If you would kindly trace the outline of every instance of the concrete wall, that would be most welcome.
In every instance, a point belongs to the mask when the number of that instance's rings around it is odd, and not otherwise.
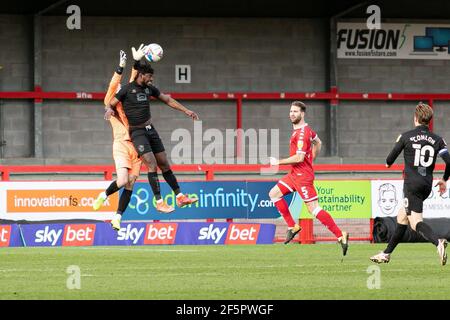
[[[347,92],[384,92],[433,93],[437,93],[447,92],[450,87],[450,80],[448,77],[450,70],[450,60],[408,60],[386,59],[339,59],[338,67],[339,83],[339,90]]]
[[[22,16],[6,16],[0,15],[0,67],[0,91],[29,91],[33,89],[32,44],[30,36],[32,35],[32,22],[29,18]],[[4,128],[0,128],[0,140],[6,140],[6,145],[0,153],[7,157],[11,157],[18,158],[31,156],[33,136],[30,132],[32,132],[32,103],[28,100],[2,100],[0,103],[0,122]]]
[[[414,109],[418,101],[401,102],[395,101],[383,101],[369,102],[358,101],[340,103],[338,114],[339,122],[339,157],[354,157],[356,161],[364,162],[368,158],[386,157],[391,149],[398,134],[413,127],[413,117]],[[343,92],[370,92],[423,93],[445,93],[450,91],[450,81],[448,77],[450,70],[450,60],[405,60],[371,59],[340,59],[338,64],[339,90]],[[450,102],[437,101],[433,104],[435,109],[434,126],[434,131],[448,140],[450,136],[450,128],[448,124],[450,109]]]
[[[326,25],[321,20],[267,19],[125,18],[104,18],[82,17],[82,30],[67,30],[65,17],[43,17],[43,79],[42,86],[44,91],[80,91],[95,92],[104,91],[118,62],[118,51],[125,48],[130,62],[125,72],[130,72],[132,58],[130,48],[142,42],[158,42],[165,50],[164,59],[153,66],[155,70],[155,83],[164,92],[269,92],[322,91],[326,90],[325,78],[326,70],[324,65],[326,41],[317,35],[325,32]],[[102,163],[111,161],[111,134],[109,124],[102,119],[102,106],[100,102],[57,101],[43,101],[43,133],[44,155],[46,163],[75,163],[79,162]],[[292,129],[287,116],[288,103],[256,102],[244,102],[243,129],[280,129],[282,154],[288,153],[288,139]],[[203,121],[203,131],[216,127],[225,136],[226,129],[236,129],[236,107],[234,102],[181,101],[198,113]],[[193,123],[183,115],[159,103],[152,103],[152,112],[155,123],[169,154],[178,142],[171,140],[173,129],[184,128],[193,131]],[[192,84],[175,84],[175,64],[190,64],[192,72]],[[22,50],[26,49],[33,34],[21,34]],[[324,131],[323,109],[321,118],[316,121]],[[6,158],[18,156],[7,148]],[[259,159],[250,159],[247,153],[246,162],[254,162]],[[5,20],[16,18],[9,16],[3,16]],[[183,160],[174,157],[173,163]],[[276,111],[281,107],[285,107],[282,112]],[[227,149],[234,149],[228,144]]]
[[[327,21],[306,19],[202,18],[132,18],[82,17],[82,30],[67,30],[65,16],[57,17],[43,17],[43,53],[42,83],[44,91],[71,91],[100,92],[105,90],[118,61],[118,50],[126,49],[129,59],[126,75],[131,67],[131,46],[152,42],[160,43],[165,51],[164,60],[154,64],[156,85],[164,92],[291,92],[326,91],[327,29]],[[103,120],[103,110],[101,101],[47,101],[43,102],[43,129],[44,161],[48,163],[111,163],[111,138],[110,124]],[[339,156],[353,162],[385,158],[399,132],[410,129],[414,102],[343,102],[338,106]],[[360,60],[340,59],[337,66],[339,91],[347,92],[446,92],[450,86],[450,81],[447,76],[450,70],[450,61],[400,60]],[[4,67],[0,72],[0,91],[27,91],[33,88],[32,59],[32,17],[0,15],[0,64]],[[3,100],[1,105],[4,137],[8,144],[3,150],[4,159],[14,162],[18,158],[30,157],[32,150],[32,105],[31,101]],[[279,129],[280,156],[286,155],[292,127],[288,118],[289,101],[243,101],[243,129]],[[200,115],[204,132],[215,127],[225,136],[226,130],[236,128],[236,107],[233,101],[181,101]],[[193,123],[182,114],[159,103],[152,103],[152,109],[155,125],[173,162],[182,162],[171,152],[179,143],[171,138],[175,129],[186,129],[193,133]],[[326,102],[310,101],[306,120],[318,132],[324,143],[323,155],[327,152]],[[435,131],[450,139],[449,104],[436,102]],[[190,64],[192,72],[192,84],[175,84],[175,64]],[[247,163],[261,160],[246,154]],[[192,154],[201,152],[192,144]],[[210,143],[204,140],[203,148]],[[223,148],[234,148],[228,144]]]
[[[315,35],[323,33],[326,26],[321,20],[266,19],[164,18],[105,18],[83,17],[81,30],[67,30],[64,17],[44,17],[43,22],[43,54],[44,74],[43,85],[46,90],[65,90],[100,91],[105,90],[111,74],[118,62],[118,53],[120,49],[125,49],[131,62],[132,57],[130,48],[144,42],[157,42],[165,49],[164,59],[154,65],[156,82],[166,92],[184,92],[245,91],[266,92],[310,90],[325,90],[323,62],[326,56],[324,50],[325,40]],[[175,84],[175,64],[190,64],[192,69],[192,84]]]

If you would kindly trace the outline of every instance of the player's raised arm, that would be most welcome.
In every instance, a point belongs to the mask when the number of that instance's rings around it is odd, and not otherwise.
[[[168,95],[161,93],[156,97],[167,105],[186,114],[186,115],[194,120],[199,120],[199,118],[197,114],[193,111],[188,109],[176,100],[171,97]]]
[[[130,83],[134,81],[136,79],[138,72],[134,67],[133,65],[133,69],[132,67],[131,72],[129,82]]]
[[[389,168],[395,161],[404,148],[405,145],[404,142],[402,135],[399,135],[399,136],[396,141],[396,143],[394,147],[386,159],[386,167],[388,167]]]
[[[107,106],[114,96],[118,90],[120,83],[122,75],[123,70],[126,65],[126,59],[127,61],[126,53],[122,50],[120,50],[119,57],[120,55],[119,65],[112,78],[109,85],[107,92],[105,96],[104,101],[105,106]]]
[[[141,44],[137,51],[133,46],[132,48],[132,52],[134,63],[132,68],[130,77],[129,82],[131,82],[135,80],[137,76],[138,72],[137,68],[141,59],[143,58],[145,54],[144,51],[144,44]]]
[[[117,105],[119,102],[123,102],[127,94],[129,86],[129,83],[121,88],[106,106],[105,109],[106,111],[104,116],[105,120],[109,120],[111,116],[115,116],[115,109]]]

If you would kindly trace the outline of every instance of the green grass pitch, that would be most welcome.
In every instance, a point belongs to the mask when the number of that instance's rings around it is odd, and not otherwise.
[[[450,265],[441,267],[435,248],[430,244],[399,244],[389,264],[376,265],[369,261],[369,257],[384,248],[386,244],[354,244],[350,246],[348,254],[341,263],[341,251],[338,244],[317,244],[313,245],[283,244],[248,246],[152,246],[130,247],[70,247],[48,248],[0,248],[0,299],[177,299],[181,300],[200,299],[226,300],[255,299],[283,299],[292,300],[315,299],[450,299]],[[80,289],[67,289],[67,280],[72,274],[67,273],[67,268],[73,264],[81,268]],[[374,278],[379,274],[379,290]],[[375,269],[370,266],[379,266],[379,272]]]

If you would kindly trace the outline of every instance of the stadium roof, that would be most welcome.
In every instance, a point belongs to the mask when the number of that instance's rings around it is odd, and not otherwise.
[[[450,1],[444,0],[429,0],[425,2],[416,0],[380,0],[376,1],[344,0],[335,1],[323,0],[225,0],[170,0],[155,2],[139,0],[127,0],[123,2],[114,2],[103,0],[41,0],[37,1],[13,1],[0,7],[0,14],[11,14],[30,15],[40,13],[47,15],[66,15],[66,7],[73,4],[80,6],[82,15],[89,16],[150,16],[159,17],[163,16],[182,17],[274,17],[297,18],[326,18],[346,11],[360,4],[364,5],[349,12],[344,16],[350,18],[367,17],[365,10],[369,4],[378,4],[381,8],[382,18],[439,19],[447,19],[450,15]]]

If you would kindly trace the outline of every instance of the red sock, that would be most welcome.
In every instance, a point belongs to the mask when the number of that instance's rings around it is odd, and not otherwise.
[[[324,225],[338,238],[342,236],[342,233],[338,226],[335,223],[333,219],[329,213],[322,209],[316,216],[319,221]]]
[[[293,228],[295,226],[295,222],[292,217],[290,213],[288,205],[286,201],[282,198],[278,200],[275,200],[274,202],[275,206],[284,219],[287,224],[289,228]]]

